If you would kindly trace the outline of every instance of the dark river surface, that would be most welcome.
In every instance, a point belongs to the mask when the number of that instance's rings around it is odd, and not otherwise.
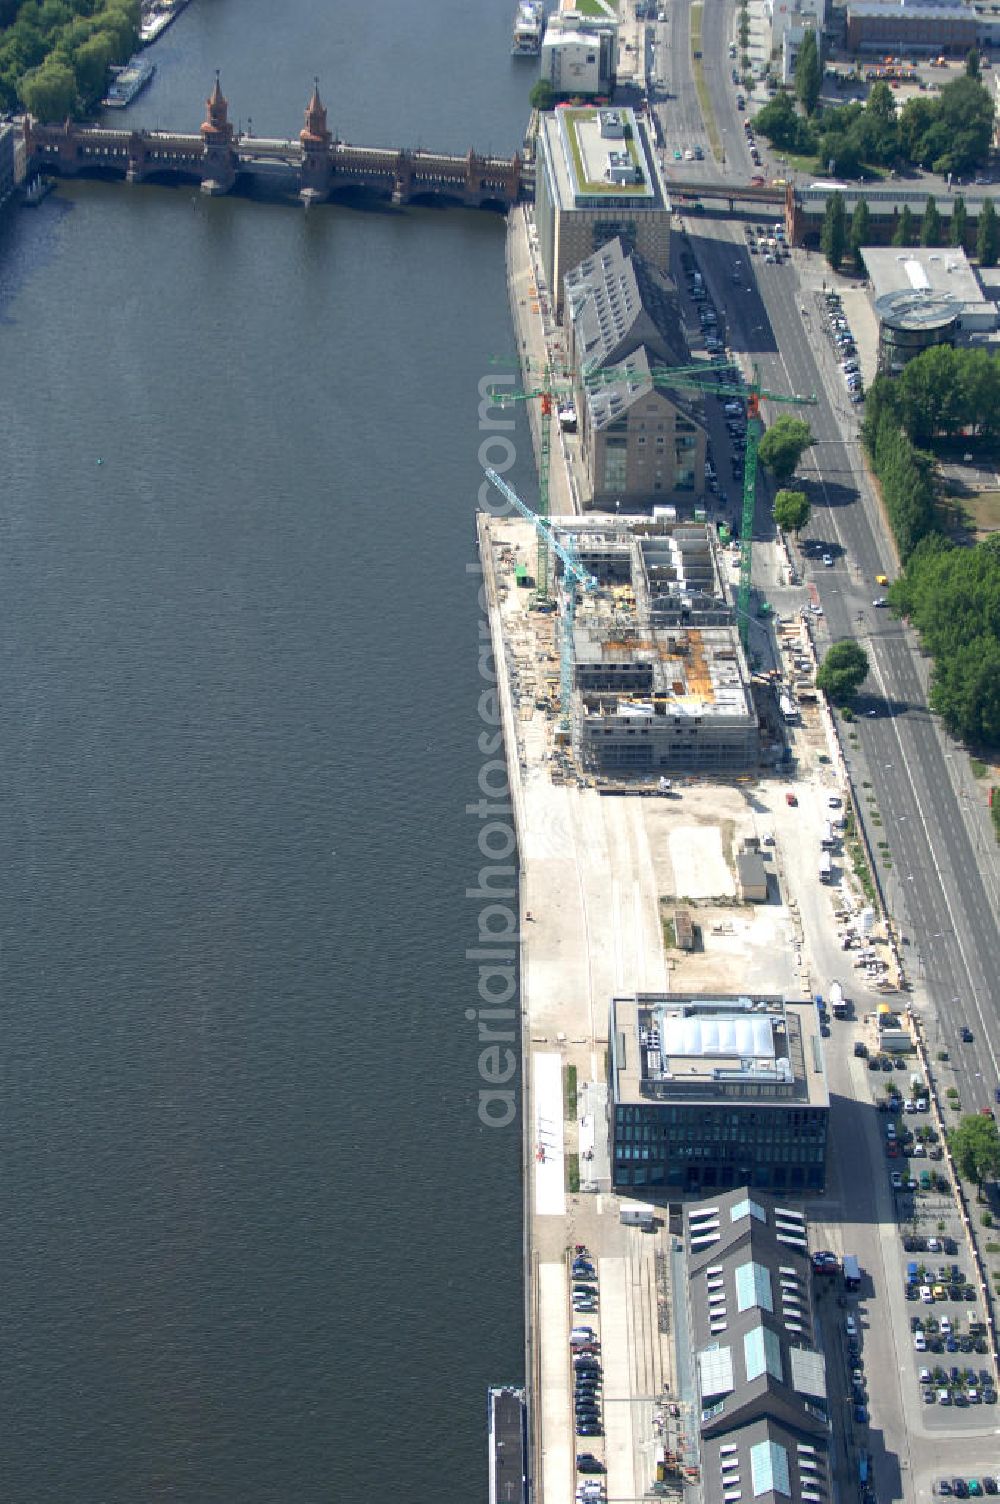
[[[512,351],[501,218],[455,210],[394,213],[201,199],[193,191],[80,182],[0,224],[0,853],[0,1501],[4,1504],[372,1504],[391,1499],[467,1504],[485,1497],[485,1388],[523,1375],[519,1124],[495,1131],[480,1125],[475,963],[479,822],[468,814],[481,766],[473,508],[480,474],[477,382]],[[158,75],[124,120],[195,130],[217,66],[234,118],[262,133],[297,133],[316,73],[336,131],[356,143],[516,149],[533,72],[510,64],[507,0],[352,6],[316,0],[197,0],[152,50]],[[533,495],[528,438],[519,419],[514,483]]]

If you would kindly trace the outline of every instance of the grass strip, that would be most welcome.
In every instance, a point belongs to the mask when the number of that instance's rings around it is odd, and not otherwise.
[[[571,1064],[566,1067],[564,1082],[564,1118],[569,1121],[575,1121],[577,1112],[577,1067]]]
[[[703,6],[700,2],[691,6],[691,38],[692,64],[698,100],[713,156],[719,163],[724,162],[724,153],[705,78],[701,54],[702,48],[702,28]]]

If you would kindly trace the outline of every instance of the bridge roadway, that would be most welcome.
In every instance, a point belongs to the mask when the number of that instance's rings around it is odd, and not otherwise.
[[[357,146],[338,141],[325,142],[318,151],[301,142],[239,135],[218,142],[203,136],[143,130],[126,131],[75,125],[44,125],[29,119],[25,124],[27,154],[33,170],[62,176],[119,175],[130,181],[198,181],[206,191],[227,192],[242,179],[281,167],[297,180],[301,195],[320,200],[347,189],[362,189],[401,203],[426,196],[444,197],[472,207],[509,208],[520,196],[521,160],[518,154],[510,158],[482,156],[471,150],[462,157],[429,151]]]

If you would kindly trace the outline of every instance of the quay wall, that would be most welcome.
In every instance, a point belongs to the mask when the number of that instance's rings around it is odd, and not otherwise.
[[[540,1473],[534,1462],[539,1453],[536,1396],[539,1390],[537,1327],[537,1295],[538,1285],[532,1223],[531,1133],[533,1118],[528,997],[530,982],[530,948],[524,934],[524,869],[527,827],[523,773],[517,734],[517,722],[507,661],[494,554],[489,529],[489,514],[477,513],[477,535],[482,574],[483,599],[490,629],[512,814],[518,845],[520,881],[519,894],[519,935],[521,1112],[522,1130],[522,1246],[525,1356],[524,1365],[527,1418],[527,1476],[529,1480],[529,1497],[537,1504],[542,1504]]]

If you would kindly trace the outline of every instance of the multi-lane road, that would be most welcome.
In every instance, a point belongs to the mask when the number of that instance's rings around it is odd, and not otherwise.
[[[747,256],[742,221],[706,216],[689,220],[690,243],[727,325],[729,345],[757,363],[764,385],[794,394],[818,393],[821,401],[807,413],[816,442],[807,459],[806,483],[814,506],[810,532],[833,545],[834,568],[819,567],[810,580],[824,609],[819,641],[860,637],[872,663],[865,708],[857,723],[857,773],[870,784],[881,823],[872,834],[888,842],[893,866],[883,869],[891,909],[903,932],[910,976],[933,1006],[930,1034],[949,1049],[967,1109],[989,1104],[1000,1081],[1000,906],[997,899],[995,854],[961,804],[969,785],[964,752],[950,743],[926,707],[926,670],[913,634],[884,611],[873,610],[876,573],[892,572],[892,550],[863,462],[856,411],[849,408],[813,290],[819,268],[799,258],[776,267]],[[668,174],[680,183],[686,173],[750,178],[751,164],[729,74],[728,47],[733,35],[734,7],[729,4],[703,7],[704,74],[726,153],[725,167],[713,160],[695,91],[690,61],[690,8],[685,0],[672,0],[669,22],[652,26],[656,87],[651,95],[667,152]],[[673,164],[674,145],[704,147],[704,162]],[[749,286],[732,284],[735,253],[749,271]],[[971,1045],[959,1042],[963,1024],[975,1034]],[[757,518],[763,535],[770,523],[763,514]]]

